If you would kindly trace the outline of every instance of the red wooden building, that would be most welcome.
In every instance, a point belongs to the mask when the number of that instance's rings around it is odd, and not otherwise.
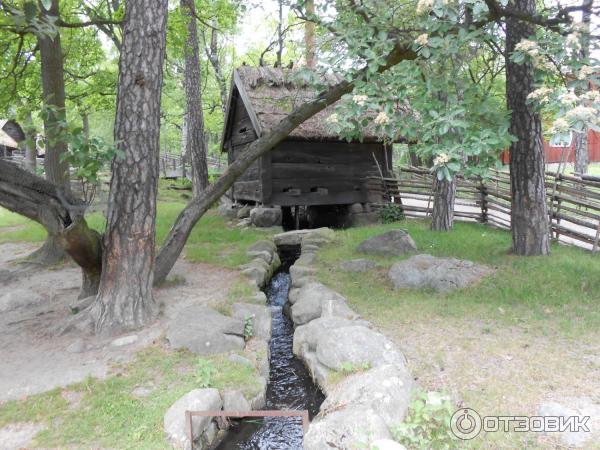
[[[545,163],[559,163],[563,157],[563,152],[567,152],[567,162],[573,163],[575,158],[574,141],[572,138],[568,145],[556,145],[544,139]],[[589,162],[600,162],[600,133],[590,130],[588,133]],[[507,150],[502,153],[501,157],[503,164],[509,164],[509,151]]]

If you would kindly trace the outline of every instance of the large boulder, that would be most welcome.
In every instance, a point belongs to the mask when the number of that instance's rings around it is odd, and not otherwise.
[[[391,364],[381,366],[351,375],[343,380],[329,392],[327,397],[321,406],[321,411],[334,410],[347,404],[367,409],[373,409],[382,417],[388,427],[394,426],[403,422],[411,400],[411,391],[413,387],[413,380],[409,372],[404,364]]]
[[[234,303],[232,306],[232,317],[239,319],[243,321],[250,320],[252,325],[252,335],[267,341],[271,339],[271,325],[272,319],[271,310],[268,306],[246,303]]]
[[[275,226],[281,224],[282,216],[281,208],[255,207],[250,212],[250,219],[252,224],[257,227],[266,227],[264,228]]]
[[[186,394],[174,403],[167,411],[164,417],[164,429],[173,447],[180,449],[187,449],[192,448],[188,438],[187,425],[185,415],[185,411],[209,411],[220,410],[222,406],[222,401],[217,389],[207,388],[209,389],[195,389]],[[204,444],[208,444],[210,429],[212,422],[212,418],[207,416],[196,416],[192,418],[192,431],[194,440],[199,440],[201,446],[195,446],[195,448],[205,448]]]
[[[315,282],[311,282],[303,285],[295,296],[295,301],[290,310],[290,314],[291,318],[296,325],[301,325],[320,317],[325,316],[336,316],[350,319],[354,319],[359,316],[347,306],[346,300],[343,296],[320,283]]]
[[[347,272],[367,272],[380,266],[376,262],[366,259],[354,259],[352,260],[343,261],[340,265],[340,270]]]
[[[415,289],[420,288],[430,288],[440,292],[447,292],[456,289],[465,287],[478,282],[483,277],[493,272],[489,267],[476,264],[470,261],[447,258],[440,258],[425,254],[421,254],[394,264],[390,269],[388,275],[396,289],[409,288]]]
[[[303,450],[344,449],[370,448],[370,443],[381,439],[390,439],[391,435],[383,419],[374,411],[374,410],[352,406],[342,409],[336,410],[312,422],[307,433],[304,438]]]
[[[370,238],[364,241],[357,247],[357,251],[362,253],[375,255],[390,256],[399,256],[416,251],[416,244],[408,233],[404,230],[396,229]]]
[[[330,369],[339,371],[349,367],[360,368],[371,367],[377,367],[388,364],[405,364],[405,358],[385,336],[366,327],[356,326],[333,329],[319,340],[316,347],[316,356],[319,362]]]
[[[172,348],[185,348],[199,355],[210,355],[244,349],[244,321],[239,319],[225,316],[209,308],[199,305],[194,305],[183,309],[171,320],[168,326],[166,337]]]

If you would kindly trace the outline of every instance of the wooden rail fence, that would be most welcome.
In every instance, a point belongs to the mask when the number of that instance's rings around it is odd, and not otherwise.
[[[550,232],[553,239],[590,249],[594,252],[599,251],[600,231],[600,177],[569,175],[553,172],[546,172],[546,186]],[[486,179],[458,177],[455,207],[455,219],[482,223],[503,229],[510,229],[511,213],[511,191],[509,173],[493,169]],[[386,201],[400,204],[406,217],[427,217],[431,215],[433,207],[432,175],[428,169],[415,167],[400,167],[397,178],[387,178],[371,177],[367,179],[367,187],[370,192],[376,192]]]
[[[190,166],[190,162],[183,158],[181,154],[165,152],[160,154],[159,165],[159,173],[164,178],[170,178],[191,177]],[[227,164],[226,160],[213,155],[207,155],[207,166],[217,172],[223,171]]]

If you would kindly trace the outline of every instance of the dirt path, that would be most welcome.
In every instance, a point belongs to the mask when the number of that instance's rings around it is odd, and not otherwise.
[[[74,331],[61,336],[58,332],[70,317],[69,305],[76,300],[80,283],[80,271],[76,266],[67,265],[54,269],[33,268],[22,265],[18,262],[36,248],[30,244],[0,243],[0,362],[0,401],[19,398],[84,380],[87,376],[104,377],[110,374],[114,363],[129,360],[136,351],[148,345],[163,335],[166,319],[170,317],[180,308],[192,303],[213,303],[226,298],[233,279],[238,275],[233,271],[204,264],[192,264],[180,259],[171,275],[185,281],[174,286],[155,290],[156,297],[163,307],[163,313],[156,323],[139,332],[126,335],[132,337],[119,345],[113,340],[100,340]]]

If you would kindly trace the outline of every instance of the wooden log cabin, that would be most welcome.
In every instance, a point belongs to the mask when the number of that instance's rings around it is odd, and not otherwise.
[[[391,146],[384,145],[379,137],[370,132],[365,133],[362,142],[347,142],[328,129],[327,119],[333,112],[333,104],[299,126],[278,146],[255,162],[234,184],[232,192],[233,199],[238,202],[287,207],[297,206],[365,204],[370,200],[366,180],[367,176],[388,176],[392,167],[392,155]],[[317,93],[307,85],[293,80],[293,70],[287,69],[242,66],[234,71],[226,115],[221,151],[227,152],[229,164],[243,153],[248,145],[275,126],[296,107],[314,98]],[[324,81],[329,84],[339,81],[333,78]]]
[[[11,157],[14,151],[18,151],[19,143],[25,139],[25,135],[20,125],[15,120],[10,120],[0,119],[0,157]]]

